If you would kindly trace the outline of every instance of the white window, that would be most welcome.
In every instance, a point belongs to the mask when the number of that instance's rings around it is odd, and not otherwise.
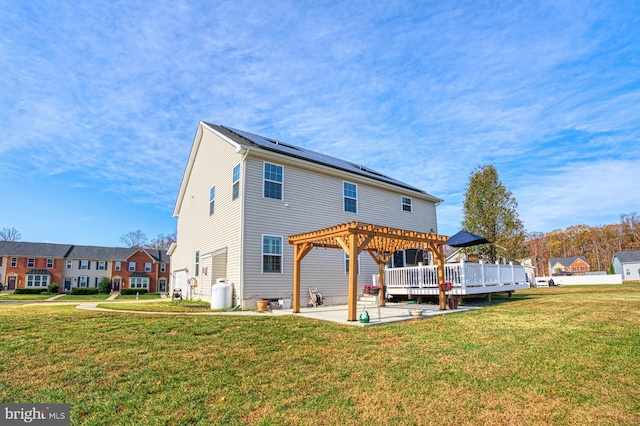
[[[78,278],[78,286],[83,288],[88,287],[89,277],[87,276],[81,276],[79,277]]]
[[[200,255],[200,252],[201,251],[197,250],[195,252],[195,276],[199,276]]]
[[[209,210],[209,214],[210,216],[214,214],[215,196],[215,186],[212,186],[210,189],[210,195]]]
[[[278,236],[273,236],[263,235],[262,264],[262,273],[283,273],[282,262],[282,237]]]
[[[115,264],[115,271],[121,271],[121,263],[120,261],[116,261]]]
[[[402,196],[401,198],[402,206],[402,210],[404,211],[411,212],[412,210],[412,200],[411,198]]]
[[[27,287],[47,287],[48,285],[48,275],[27,275]]]
[[[11,267],[13,268],[17,267],[17,259],[16,257],[12,257],[11,260]]]
[[[166,272],[166,265],[165,263],[161,263],[160,266],[161,273],[162,272]]]
[[[130,288],[148,289],[149,282],[149,278],[143,277],[131,277],[130,280]]]
[[[145,265],[145,272],[151,272],[152,268],[152,264],[148,262],[146,262]]]
[[[35,259],[33,258],[28,258],[27,261],[27,267],[32,268],[36,267],[35,266]]]
[[[53,268],[54,266],[54,259],[46,259],[46,268],[49,269]]]
[[[350,212],[357,213],[357,185],[352,183],[347,182],[343,182],[344,207],[344,212]]]
[[[106,261],[98,261],[97,264],[97,270],[106,270]]]
[[[69,258],[66,262],[66,268],[67,270],[72,269],[72,262],[74,262],[70,259]]]
[[[88,270],[89,268],[89,261],[87,260],[81,260],[80,263],[79,269],[84,270]]]
[[[265,198],[271,198],[281,200],[283,199],[283,167],[278,165],[264,162],[264,183],[263,187],[264,189],[263,194]]]
[[[132,272],[136,270],[136,262],[129,262],[128,265],[128,271],[130,271]]]
[[[350,264],[349,255],[345,253],[344,252],[345,271],[345,275],[347,275],[349,274]],[[361,264],[360,260],[360,256],[358,254],[358,276],[360,273],[360,264]]]
[[[240,164],[238,164],[233,168],[232,179],[233,183],[232,184],[232,200],[236,200],[239,196],[240,174]]]

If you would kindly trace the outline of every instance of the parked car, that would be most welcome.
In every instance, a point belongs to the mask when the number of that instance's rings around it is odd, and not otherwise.
[[[545,279],[541,278],[537,278],[535,283],[535,287],[549,287],[549,282]]]

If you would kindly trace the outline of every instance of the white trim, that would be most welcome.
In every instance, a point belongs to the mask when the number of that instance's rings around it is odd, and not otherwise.
[[[267,161],[263,161],[262,176],[262,198],[267,198],[276,200],[280,201],[284,201],[285,197],[284,190],[284,181],[285,167],[279,164]],[[281,174],[282,178],[282,182],[275,181],[266,179],[265,174],[266,164],[268,164],[282,168],[282,172]],[[265,196],[265,183],[266,181],[282,185],[280,192],[281,198],[274,198]]]
[[[284,243],[284,239],[282,236],[266,234],[262,234],[260,244],[261,242],[261,259],[260,257],[261,273],[264,274],[276,274],[279,272],[265,272],[264,267],[264,256],[267,255],[274,256],[278,256],[278,254],[268,253],[264,253],[264,237],[279,238],[280,240],[280,249],[281,253],[279,254],[280,258],[280,274],[284,274],[284,249],[283,245]]]
[[[342,191],[342,200],[343,212],[347,213],[351,213],[358,214],[359,210],[358,195],[359,190],[358,189],[358,184],[351,182],[343,180]],[[345,199],[348,199],[355,200],[356,210],[355,212],[347,211],[345,208]],[[345,184],[347,184],[355,186],[355,194],[356,192],[355,198],[348,196],[345,195]]]

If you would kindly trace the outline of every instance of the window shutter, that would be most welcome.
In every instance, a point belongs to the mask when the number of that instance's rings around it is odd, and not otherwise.
[[[79,261],[78,264],[78,269],[81,269],[81,261]]]
[[[91,261],[87,261],[87,270],[90,270]]]

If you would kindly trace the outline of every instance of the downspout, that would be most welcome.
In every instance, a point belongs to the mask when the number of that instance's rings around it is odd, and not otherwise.
[[[250,151],[247,147],[241,161],[242,167],[242,190],[241,197],[240,228],[239,258],[240,278],[238,299],[235,305],[240,305],[242,310],[244,308],[243,304],[244,296],[244,252],[243,247],[245,231],[244,222],[246,188],[247,174],[246,159]]]

